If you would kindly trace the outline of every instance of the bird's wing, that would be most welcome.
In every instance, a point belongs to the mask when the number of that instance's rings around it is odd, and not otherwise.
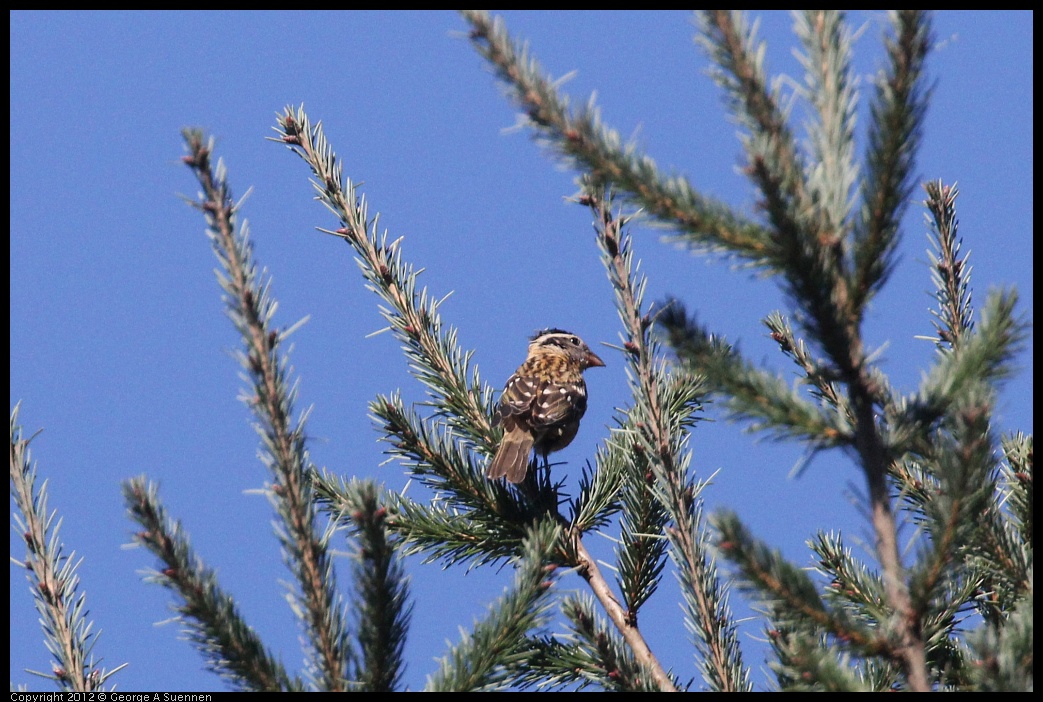
[[[578,420],[585,412],[587,401],[585,388],[582,383],[571,383],[546,382],[540,384],[536,391],[532,412],[531,425],[535,428],[542,428]]]
[[[514,374],[509,379],[500,398],[494,423],[499,424],[507,420],[527,413],[531,407],[538,392],[538,382],[532,377]]]

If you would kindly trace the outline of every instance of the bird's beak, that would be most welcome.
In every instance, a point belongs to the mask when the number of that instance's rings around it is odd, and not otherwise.
[[[597,355],[590,351],[588,351],[585,360],[584,358],[586,367],[604,367],[605,364]]]

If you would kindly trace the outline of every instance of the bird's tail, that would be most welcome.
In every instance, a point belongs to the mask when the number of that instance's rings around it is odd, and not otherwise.
[[[516,427],[505,434],[497,452],[486,472],[487,479],[496,479],[504,477],[510,482],[517,484],[524,480],[528,467],[530,453],[534,444],[534,437],[528,432]]]

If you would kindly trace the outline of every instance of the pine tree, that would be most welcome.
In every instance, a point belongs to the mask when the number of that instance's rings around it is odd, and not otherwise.
[[[957,233],[956,188],[938,181],[924,185],[930,227],[936,356],[916,392],[901,394],[874,362],[861,333],[865,311],[893,270],[902,214],[914,191],[915,159],[929,94],[923,73],[931,41],[929,16],[916,10],[892,13],[886,37],[887,64],[875,82],[866,154],[856,161],[854,114],[859,98],[851,73],[851,33],[841,12],[809,11],[795,16],[810,120],[806,143],[797,143],[777,83],[768,79],[755,29],[741,13],[704,10],[699,16],[700,39],[743,135],[744,168],[757,192],[760,215],[754,218],[698,192],[682,177],[665,177],[651,159],[604,124],[594,102],[576,109],[499,20],[481,12],[464,12],[475,50],[488,61],[538,141],[580,176],[576,203],[591,210],[600,255],[616,298],[631,396],[569,501],[537,463],[517,488],[483,477],[501,435],[491,419],[495,390],[482,379],[411,262],[348,177],[321,127],[299,107],[281,113],[274,138],[306,162],[318,198],[339,222],[327,232],[351,246],[365,282],[428,397],[422,406],[408,406],[397,393],[378,397],[369,406],[390,454],[438,499],[421,502],[372,483],[317,470],[308,456],[307,415],[295,412],[296,388],[285,343],[293,330],[273,326],[275,300],[212,143],[200,130],[185,130],[186,163],[196,177],[227,311],[242,340],[243,398],[255,417],[285,561],[295,580],[289,599],[305,633],[308,667],[292,675],[250,628],[144,476],[125,482],[125,500],[141,543],[163,564],[149,578],[171,591],[188,636],[210,666],[239,690],[399,691],[412,605],[401,557],[416,552],[448,568],[511,566],[514,584],[446,655],[428,679],[428,690],[560,689],[745,691],[753,689],[728,598],[733,587],[763,608],[776,686],[783,690],[1032,690],[1032,436],[995,436],[991,425],[996,396],[1027,333],[1013,289],[989,293],[975,315],[967,260]],[[844,451],[864,476],[876,560],[860,561],[837,532],[809,535],[818,577],[790,562],[742,523],[742,505],[706,516],[701,501],[708,482],[691,469],[689,440],[711,397],[759,431],[817,452]],[[686,251],[721,253],[777,280],[790,306],[763,319],[781,354],[796,365],[798,387],[747,358],[737,346],[699,324],[678,299],[647,303],[628,227],[636,211],[666,227]],[[63,551],[14,408],[11,418],[11,480],[28,552],[25,563],[56,664],[51,678],[64,690],[97,690],[114,672],[96,667],[75,571]],[[702,684],[664,668],[640,626],[639,612],[670,572],[677,574]],[[618,532],[614,585],[588,549],[589,537],[600,529]],[[354,545],[350,596],[340,591],[330,552],[344,529]],[[558,580],[577,575],[588,595],[559,595]],[[905,564],[899,527],[915,524],[918,537]],[[717,565],[722,558],[739,574],[729,579]]]

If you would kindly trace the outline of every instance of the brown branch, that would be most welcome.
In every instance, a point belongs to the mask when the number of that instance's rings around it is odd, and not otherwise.
[[[630,647],[636,659],[652,676],[661,691],[668,692],[678,692],[677,688],[669,675],[663,668],[651,650],[637,626],[630,619],[626,611],[614,596],[610,586],[598,567],[596,561],[586,549],[578,533],[569,535],[571,546],[575,551],[577,572],[584,578],[614,624]]]
[[[919,618],[913,606],[906,583],[897,541],[897,525],[890,498],[887,480],[888,456],[876,424],[872,391],[873,381],[864,367],[848,389],[856,418],[855,443],[867,481],[871,508],[871,521],[876,537],[876,549],[883,573],[883,580],[886,599],[893,612],[893,626],[894,656],[902,663],[910,688],[914,691],[931,691],[927,673],[925,646],[919,627]]]

